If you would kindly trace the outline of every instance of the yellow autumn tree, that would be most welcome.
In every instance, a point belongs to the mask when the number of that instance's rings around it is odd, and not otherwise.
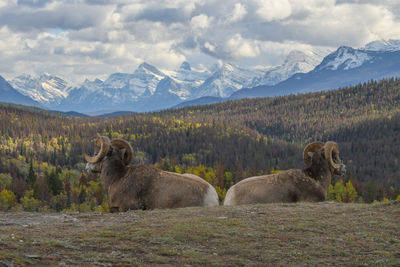
[[[5,189],[3,189],[0,193],[0,210],[5,211],[9,210],[12,206],[13,207],[16,202],[16,198],[13,192],[9,190]]]
[[[333,201],[349,203],[355,201],[358,195],[356,190],[352,184],[351,181],[345,182],[343,180],[339,180],[341,181],[336,182],[334,186],[330,185],[328,189],[328,200],[333,200]]]

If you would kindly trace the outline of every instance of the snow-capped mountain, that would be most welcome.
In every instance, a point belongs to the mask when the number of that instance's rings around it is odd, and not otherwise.
[[[194,88],[193,93],[191,98],[197,98],[205,96],[224,97],[228,97],[234,92],[242,88],[250,85],[252,80],[256,77],[262,75],[262,70],[254,70],[241,68],[232,64],[224,63],[213,72],[211,76],[207,79],[198,87]]]
[[[323,62],[315,69],[320,71],[325,69],[330,70],[336,70],[340,69],[345,70],[356,68],[362,66],[366,62],[371,60],[372,56],[368,51],[364,50],[355,49],[350,47],[345,46],[341,46],[338,50],[324,58]]]
[[[282,65],[263,70],[259,69],[248,69],[227,63],[215,65],[211,70],[192,68],[188,62],[183,62],[179,69],[172,71],[159,69],[147,63],[143,63],[132,73],[113,73],[105,80],[96,79],[92,81],[87,80],[78,86],[73,88],[65,81],[58,77],[47,74],[37,77],[26,75],[19,76],[12,80],[10,87],[4,87],[10,92],[10,88],[15,87],[19,92],[40,103],[45,107],[62,111],[94,112],[99,110],[116,111],[152,111],[172,107],[187,101],[192,105],[199,103],[215,102],[246,97],[263,96],[274,96],[293,93],[332,89],[373,79],[380,79],[385,77],[400,76],[400,41],[396,40],[372,42],[361,48],[356,49],[344,46],[329,54],[321,49],[307,52],[291,51]]]
[[[290,52],[282,65],[276,66],[269,69],[261,76],[254,78],[251,84],[251,87],[262,85],[274,85],[282,81],[287,79],[293,75],[297,73],[305,73],[310,71],[316,67],[322,60],[327,53],[328,55],[328,51],[317,50],[313,51],[304,52],[296,50]]]
[[[396,51],[400,50],[400,40],[394,40],[390,39],[388,40],[379,40],[371,42],[365,45],[364,47],[360,48],[360,50],[377,51],[382,51],[380,52],[387,51]]]
[[[400,77],[400,49],[395,48],[394,42],[391,42],[389,46],[385,43],[378,46],[377,43],[368,44],[365,48],[357,49],[345,46],[340,47],[334,52],[325,57],[320,64],[311,71],[307,73],[297,73],[288,79],[273,86],[261,86],[240,90],[232,94],[231,98],[234,99],[246,97],[260,97],[284,95],[294,93],[327,90],[360,83],[373,79],[378,80],[383,78],[396,77]],[[380,46],[383,50],[375,50]]]
[[[72,88],[66,81],[56,76],[53,76],[47,73],[45,73],[39,77],[35,77],[30,75],[21,75],[17,77],[10,81],[10,83],[17,91],[26,96],[27,96],[43,105],[45,107],[52,108],[58,106],[61,102],[64,99],[68,96],[69,92]]]
[[[185,83],[189,83],[193,87],[199,86],[202,83],[210,76],[211,72],[207,69],[200,69],[200,70],[192,68],[189,62],[185,61],[181,65],[179,69],[175,71],[167,71],[163,70],[163,72],[170,76],[172,78],[178,81]]]
[[[98,79],[91,81],[86,80],[81,86],[72,90],[68,96],[57,108],[64,111],[69,110],[77,110],[82,112],[86,112],[100,110],[132,110],[136,111],[135,106],[142,106],[141,100],[151,97],[155,93],[158,83],[167,76],[156,68],[146,63],[142,63],[132,74],[124,73],[117,73],[111,74],[104,82]]]
[[[19,104],[33,106],[40,106],[40,104],[36,102],[29,97],[23,95],[16,90],[1,76],[0,77],[0,102],[5,102]]]
[[[133,74],[120,73],[116,73],[109,76],[105,81],[102,86],[102,87],[112,95],[116,95],[113,100],[120,101],[119,97],[122,96],[132,98],[137,98],[141,96],[148,96],[154,94],[158,83],[167,76],[153,66],[146,63],[142,63],[134,72]]]
[[[179,69],[175,71],[167,71],[163,70],[163,72],[167,74],[173,81],[176,86],[170,87],[170,93],[177,95],[180,99],[184,100],[192,97],[192,93],[195,87],[199,86],[211,75],[210,71],[206,69],[202,69],[198,70],[191,67],[190,63],[185,61],[181,65]]]
[[[193,99],[204,96],[211,96],[226,97],[250,83],[255,76],[263,74],[260,70],[254,71],[240,68],[231,64],[223,64],[217,67],[213,73],[207,70],[201,70],[193,69],[188,62],[184,62],[178,70],[174,71],[162,71],[146,63],[141,64],[132,74],[122,73],[116,73],[109,76],[104,82],[100,80],[90,81],[86,81],[79,87],[71,91],[69,96],[56,108],[63,111],[72,110],[77,110],[81,112],[91,112],[99,109],[116,110],[148,111],[171,107],[183,101]]]

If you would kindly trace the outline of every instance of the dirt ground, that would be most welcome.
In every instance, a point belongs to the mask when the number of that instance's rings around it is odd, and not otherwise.
[[[174,266],[312,266],[400,266],[400,202],[394,202],[374,204],[343,204],[325,202],[321,203],[274,204],[205,208],[190,208],[146,211],[132,211],[114,214],[96,213],[40,213],[14,212],[0,213],[0,267],[5,266],[153,266],[161,265]]]

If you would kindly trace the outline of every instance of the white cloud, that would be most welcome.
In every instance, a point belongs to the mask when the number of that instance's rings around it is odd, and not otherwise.
[[[105,78],[113,72],[131,72],[144,61],[164,69],[175,69],[185,60],[193,60],[192,65],[211,65],[218,60],[231,61],[249,66],[254,65],[270,65],[279,64],[292,49],[307,51],[317,47],[333,49],[340,45],[361,46],[370,41],[378,39],[400,39],[400,5],[398,1],[386,0],[309,0],[305,1],[291,0],[226,0],[222,1],[212,0],[139,0],[135,1],[119,0],[64,0],[0,0],[0,74],[10,79],[24,72],[31,73],[51,72],[67,79],[78,81],[87,78]]]
[[[208,28],[211,22],[211,18],[204,14],[199,14],[201,15],[194,16],[191,20],[191,25],[193,29],[204,29]]]
[[[316,45],[337,46],[341,45],[358,46],[365,44],[367,42],[383,38],[400,38],[399,31],[400,27],[400,23],[395,20],[393,15],[387,8],[368,4],[347,4],[335,5],[334,1],[327,1],[324,5],[320,5],[314,9],[313,6],[309,7],[309,13],[305,18],[299,19],[290,19],[283,25],[287,29],[293,29],[291,34],[292,38]],[[319,12],[311,12],[316,9]],[[318,5],[318,2],[313,3]]]
[[[237,34],[227,41],[227,48],[233,58],[235,58],[239,59],[243,57],[250,58],[256,57],[259,53],[260,52],[258,46],[255,41],[244,40],[240,34]]]
[[[258,8],[256,13],[261,19],[266,21],[269,22],[275,20],[279,20],[284,19],[290,16],[291,14],[291,6],[288,0],[257,0]]]
[[[247,14],[247,10],[245,6],[240,3],[236,3],[232,12],[228,18],[229,19],[227,19],[229,23],[237,22],[243,19]]]

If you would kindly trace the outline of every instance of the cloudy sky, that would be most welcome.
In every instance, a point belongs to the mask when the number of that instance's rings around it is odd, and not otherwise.
[[[280,64],[291,50],[334,49],[341,45],[359,47],[371,41],[379,39],[400,39],[400,1],[396,0],[225,0],[169,0],[163,1],[151,0],[0,0],[0,74],[8,80],[23,73],[34,74],[51,73],[75,82],[80,82],[87,78],[92,79],[96,77],[104,79],[110,74],[116,72],[133,72],[141,62],[146,62],[162,69],[171,70],[178,68],[183,61],[187,60],[195,67],[209,66],[218,62],[229,62],[248,67],[255,66],[268,66]]]

